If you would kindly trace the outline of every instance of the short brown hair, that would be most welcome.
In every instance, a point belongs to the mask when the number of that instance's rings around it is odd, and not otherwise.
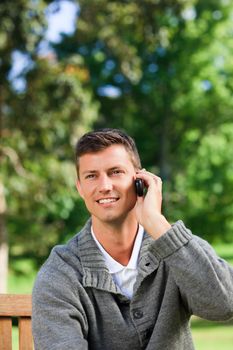
[[[133,164],[135,168],[140,169],[141,167],[141,163],[137,148],[135,143],[133,139],[123,131],[118,129],[105,128],[94,131],[89,132],[83,135],[78,141],[76,145],[75,152],[76,168],[78,174],[79,166],[79,159],[83,154],[98,152],[112,145],[118,144],[119,145],[123,145],[128,153],[129,153]]]

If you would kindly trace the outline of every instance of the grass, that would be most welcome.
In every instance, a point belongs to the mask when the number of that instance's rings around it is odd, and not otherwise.
[[[206,321],[195,317],[192,318],[191,326],[195,347],[196,350],[233,350],[233,321],[226,324]],[[31,293],[36,273],[31,260],[27,259],[12,262],[12,268],[9,273],[8,288],[8,293],[19,293],[26,294]],[[217,245],[214,247],[218,254],[233,266],[233,244],[222,244]],[[18,350],[18,342],[17,327],[13,327],[13,350]]]
[[[18,332],[18,328],[15,324],[12,329],[12,350],[18,350],[19,348]]]
[[[203,320],[193,318],[192,323],[192,332],[196,350],[232,350],[233,346],[233,322],[225,324],[210,322]]]

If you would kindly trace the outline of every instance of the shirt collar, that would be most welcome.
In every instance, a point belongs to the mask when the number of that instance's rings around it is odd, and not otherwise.
[[[128,266],[125,266],[121,264],[111,257],[99,242],[96,237],[93,230],[92,226],[91,229],[92,236],[100,250],[104,258],[106,266],[108,267],[110,273],[113,274],[119,272],[124,269],[137,269],[138,261],[139,254],[142,241],[144,232],[144,228],[140,225],[139,224],[138,230],[134,244],[133,250],[129,261],[127,265]]]

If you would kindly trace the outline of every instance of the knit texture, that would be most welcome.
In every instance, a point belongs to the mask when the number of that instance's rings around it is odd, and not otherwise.
[[[184,225],[182,221],[177,222],[163,236],[155,240],[145,232],[139,256],[138,276],[134,288],[134,294],[132,300],[127,299],[116,286],[104,262],[103,257],[91,235],[91,223],[90,219],[80,233],[75,236],[65,245],[55,247],[38,274],[33,291],[33,312],[32,319],[35,350],[88,350],[139,350],[143,349],[152,350],[190,350],[194,349],[189,323],[191,315],[196,315],[209,320],[227,320],[233,316],[233,269],[223,260],[218,257],[207,242],[192,234]]]

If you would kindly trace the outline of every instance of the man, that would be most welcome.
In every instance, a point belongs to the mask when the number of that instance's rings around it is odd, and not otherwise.
[[[36,350],[50,350],[54,349],[81,350],[87,349],[102,350],[137,350],[141,349],[154,350],[194,350],[189,323],[192,314],[211,320],[227,320],[233,317],[233,269],[224,261],[218,257],[207,242],[192,234],[180,220],[171,226],[161,212],[162,194],[162,183],[159,177],[141,168],[139,156],[133,140],[124,132],[114,129],[104,129],[86,134],[78,141],[76,149],[77,188],[91,216],[84,228],[65,245],[55,247],[47,261],[39,272],[33,291],[33,332]],[[142,179],[146,188],[145,196],[137,196],[134,183],[137,178]]]

